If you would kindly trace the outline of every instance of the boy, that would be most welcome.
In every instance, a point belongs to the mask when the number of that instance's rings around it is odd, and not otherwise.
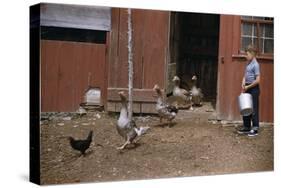
[[[246,134],[249,136],[254,136],[258,135],[259,125],[259,98],[260,90],[259,86],[260,80],[260,68],[259,64],[256,59],[256,51],[252,46],[248,46],[246,50],[247,55],[246,57],[248,62],[245,69],[245,73],[243,78],[242,81],[242,92],[249,93],[252,95],[253,101],[253,112],[251,115],[247,116],[243,116],[243,123],[244,127],[237,132],[240,134]],[[252,123],[252,129],[251,126],[251,121]]]

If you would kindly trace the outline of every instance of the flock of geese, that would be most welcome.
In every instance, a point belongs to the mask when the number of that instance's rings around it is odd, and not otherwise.
[[[117,122],[117,130],[120,136],[124,137],[125,143],[121,146],[116,149],[122,150],[128,145],[135,142],[136,138],[146,133],[149,127],[137,127],[135,121],[133,120],[130,121],[128,117],[127,99],[126,98],[124,92],[119,92],[120,97],[122,105],[118,121]],[[203,95],[201,89],[196,86],[197,77],[195,76],[192,77],[192,80],[194,83],[189,92],[188,91],[180,87],[180,80],[178,76],[175,76],[173,79],[174,84],[173,93],[172,92],[173,97],[177,98],[191,104],[190,109],[192,110],[194,106],[202,106],[202,101]],[[172,121],[176,116],[178,112],[178,104],[176,103],[175,105],[167,103],[164,98],[163,93],[160,88],[157,84],[153,87],[153,90],[156,94],[156,110],[160,119],[161,124],[163,119],[167,120],[170,127]]]
[[[179,110],[178,103],[179,101],[190,104],[190,109],[192,110],[194,106],[202,106],[202,101],[203,95],[201,89],[196,86],[197,77],[193,75],[192,80],[193,84],[190,90],[188,91],[180,87],[180,79],[177,75],[173,78],[174,86],[172,94],[169,98],[174,98],[173,105],[165,100],[164,95],[160,87],[156,84],[153,88],[153,90],[156,94],[156,110],[158,114],[161,124],[163,119],[167,121],[170,128],[173,118],[174,120]],[[137,127],[135,120],[130,120],[128,116],[127,97],[126,99],[125,93],[122,91],[118,93],[120,97],[121,101],[121,108],[119,117],[117,123],[117,131],[120,136],[124,138],[125,141],[123,145],[116,148],[119,150],[124,150],[128,144],[136,143],[137,138],[145,134],[150,128],[149,126],[143,127]],[[89,147],[92,141],[93,132],[91,130],[85,140],[76,140],[69,136],[69,141],[72,148],[81,152],[81,155],[85,155],[85,152]]]

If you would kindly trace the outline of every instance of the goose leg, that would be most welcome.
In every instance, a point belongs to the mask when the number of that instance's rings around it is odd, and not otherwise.
[[[168,123],[168,127],[171,128],[172,126],[172,120],[169,120]]]
[[[193,104],[191,104],[190,110],[193,111]]]
[[[127,145],[131,143],[128,139],[122,146],[116,148],[119,150],[123,150]]]
[[[138,137],[134,140],[133,141],[132,143],[135,144],[140,140],[140,137]]]
[[[190,110],[194,111],[193,110],[193,106],[194,104],[192,100],[191,103]]]
[[[191,94],[189,98],[191,104],[190,109],[191,110],[193,110],[193,104],[194,106],[192,99],[193,98]]]

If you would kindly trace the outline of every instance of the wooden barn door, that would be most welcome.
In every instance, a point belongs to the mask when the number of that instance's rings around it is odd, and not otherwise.
[[[104,100],[106,84],[105,70],[106,52],[106,44],[99,44],[78,42],[47,40],[41,40],[41,112],[67,112],[76,111],[81,103],[83,102],[83,98],[88,87],[97,87],[101,89],[101,98]],[[104,101],[102,100],[102,105]]]
[[[133,34],[133,54],[134,72],[133,109],[134,113],[151,113],[155,112],[155,100],[152,89],[155,84],[158,84],[161,88],[165,87],[166,68],[167,58],[168,34],[169,16],[169,12],[162,11],[140,10],[133,9],[132,12]],[[127,91],[128,85],[128,64],[127,59],[128,55],[127,42],[127,9],[112,9],[111,49],[109,58],[109,68],[108,97],[107,110],[112,111],[119,111],[120,107],[118,91],[123,90]]]
[[[240,85],[242,77],[241,73],[244,71],[237,71],[243,69],[242,67],[238,68],[237,66],[242,66],[232,62],[233,34],[233,21],[234,17],[230,15],[220,15],[220,24],[219,47],[218,66],[217,97],[216,108],[218,119],[223,119],[232,120],[234,119],[233,114],[237,114],[238,110],[237,105],[237,97],[239,93],[238,89],[241,87],[236,88],[238,83],[239,87]]]

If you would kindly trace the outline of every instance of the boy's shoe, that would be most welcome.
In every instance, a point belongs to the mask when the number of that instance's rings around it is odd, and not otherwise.
[[[249,137],[253,137],[258,135],[258,131],[256,130],[251,130],[248,134]]]
[[[244,127],[244,128],[241,129],[236,132],[239,134],[249,134],[251,130]]]

